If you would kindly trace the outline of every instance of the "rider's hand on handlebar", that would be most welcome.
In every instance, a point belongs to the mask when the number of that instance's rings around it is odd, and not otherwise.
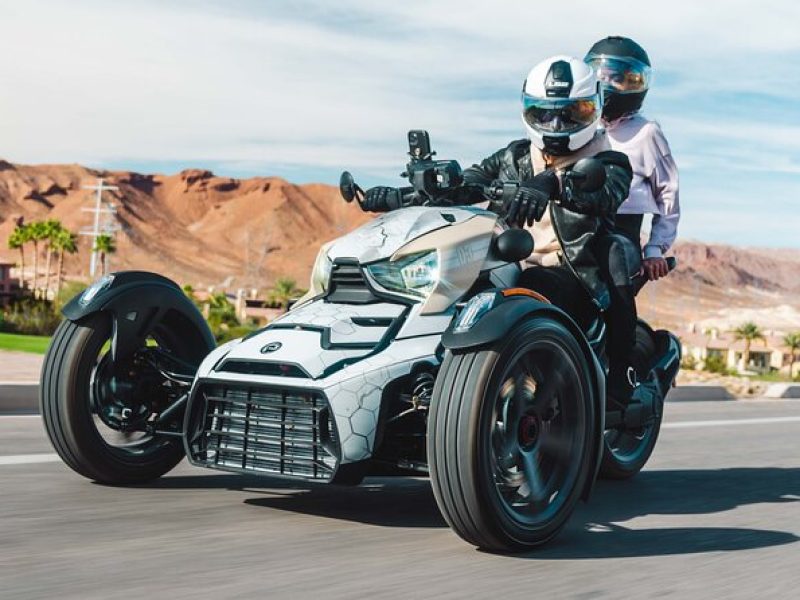
[[[527,223],[528,227],[532,225],[534,221],[539,221],[542,217],[546,209],[548,200],[548,196],[540,190],[530,187],[520,186],[513,198],[505,207],[506,217],[506,221],[513,226],[523,227]]]
[[[547,195],[549,199],[555,199],[559,197],[561,187],[558,176],[553,170],[546,170],[537,174],[531,179],[521,183],[521,186],[532,187],[541,191]]]
[[[666,260],[662,257],[653,257],[644,259],[642,265],[643,271],[648,280],[654,281],[669,274],[669,267]]]
[[[377,186],[367,190],[363,199],[361,206],[364,211],[375,212],[387,212],[402,207],[402,195],[401,190],[392,187],[382,186]]]
[[[556,197],[559,189],[559,183],[556,175],[551,171],[544,171],[531,179],[520,182],[518,191],[506,207],[507,223],[521,227],[526,224],[530,226],[536,221],[541,220],[550,199]]]

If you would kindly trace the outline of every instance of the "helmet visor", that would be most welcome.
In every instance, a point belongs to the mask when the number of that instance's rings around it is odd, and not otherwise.
[[[526,123],[533,129],[542,133],[555,134],[569,134],[580,130],[590,125],[600,117],[601,106],[599,94],[583,98],[539,98],[523,94],[523,117]]]
[[[637,60],[629,58],[619,58],[601,55],[589,55],[586,60],[589,65],[594,69],[601,84],[606,89],[619,93],[635,93],[642,92],[648,89],[651,81],[651,67]]]

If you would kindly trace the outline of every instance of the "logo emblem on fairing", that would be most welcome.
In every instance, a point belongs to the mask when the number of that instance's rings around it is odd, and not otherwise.
[[[263,346],[259,351],[263,354],[271,353],[279,350],[283,345],[279,342],[273,342]]]

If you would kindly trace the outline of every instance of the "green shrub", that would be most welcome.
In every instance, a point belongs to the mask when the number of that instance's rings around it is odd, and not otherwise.
[[[56,306],[62,307],[74,297],[86,289],[89,285],[84,282],[78,281],[68,281],[64,283],[56,300]]]
[[[212,328],[212,332],[218,344],[224,343],[228,341],[242,337],[259,328],[255,323],[232,326],[222,325],[216,328]]]
[[[247,322],[243,323],[237,318],[234,304],[230,301],[224,293],[213,293],[206,301],[199,301],[195,295],[192,286],[184,285],[182,289],[202,313],[207,315],[206,320],[218,344],[242,337],[255,330],[259,326],[254,322]]]
[[[63,318],[51,302],[43,300],[23,299],[13,304],[6,310],[0,323],[0,330],[11,333],[47,336],[52,335]]]
[[[696,370],[698,363],[694,355],[689,354],[681,358],[680,368],[683,370]]]
[[[708,372],[724,375],[730,374],[725,358],[718,355],[712,355],[707,357],[704,363],[704,370]]]

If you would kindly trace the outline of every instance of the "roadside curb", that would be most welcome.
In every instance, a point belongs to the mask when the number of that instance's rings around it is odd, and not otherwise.
[[[38,390],[39,386],[38,382],[0,382],[0,414],[35,414],[39,412],[38,397]]]
[[[689,385],[674,387],[666,396],[666,401],[708,401],[731,400],[738,399],[730,393],[724,386],[705,384]]]
[[[783,384],[773,384],[768,387],[764,395],[765,398],[784,399],[800,399],[800,384],[781,383]]]

